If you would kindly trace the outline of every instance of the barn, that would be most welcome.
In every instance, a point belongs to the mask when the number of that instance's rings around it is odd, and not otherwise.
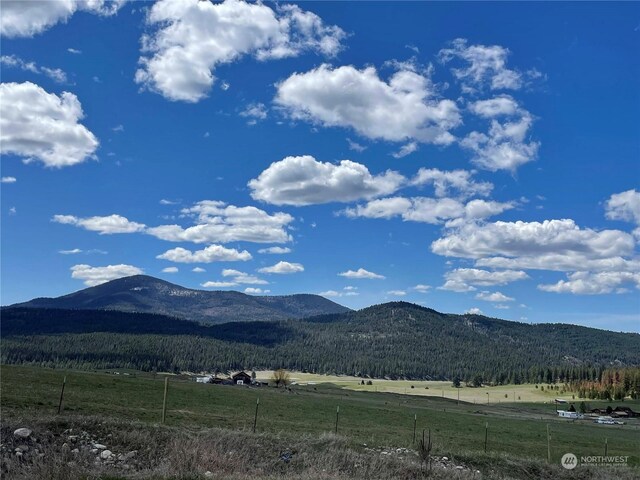
[[[232,377],[233,383],[237,385],[251,385],[252,381],[252,379],[250,375],[243,371],[242,371],[232,375]]]

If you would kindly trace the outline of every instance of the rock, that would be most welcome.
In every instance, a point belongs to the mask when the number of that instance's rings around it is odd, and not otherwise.
[[[134,450],[127,453],[123,456],[123,459],[126,461],[131,459],[136,456],[137,452],[137,451]]]
[[[25,445],[18,445],[17,449],[18,448],[19,449],[23,452],[25,452],[29,451],[29,446]]]
[[[214,474],[211,472],[210,471],[206,471],[204,475],[207,478],[213,478]]]
[[[22,452],[18,450],[18,451],[15,452],[16,457],[21,458],[23,456],[23,452]]]
[[[448,457],[444,456],[446,457],[442,457],[442,461],[448,461],[449,460]]]
[[[465,468],[462,466],[456,466],[455,468],[458,470],[462,470]]]
[[[21,438],[27,438],[31,435],[32,431],[30,429],[26,428],[19,428],[14,431],[14,436]]]
[[[76,435],[71,435],[67,438],[73,443],[77,442],[78,438],[78,436]]]
[[[79,450],[80,449],[76,448],[70,451],[72,452],[70,453],[77,454],[79,453]]]
[[[93,454],[97,454],[98,452],[98,450],[94,448],[92,450],[91,448],[91,453]]]
[[[98,443],[94,443],[93,446],[93,448],[101,450],[105,450],[107,447],[104,445]]]
[[[113,453],[109,450],[103,450],[100,454],[100,458],[104,460],[106,460],[110,458],[112,454]]]

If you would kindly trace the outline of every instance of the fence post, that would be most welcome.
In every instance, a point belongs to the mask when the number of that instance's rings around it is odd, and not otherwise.
[[[604,454],[605,458],[607,456],[608,448],[608,438],[605,438],[605,449]]]
[[[164,390],[163,400],[162,415],[162,422],[164,425],[166,418],[166,404],[168,389],[168,377],[165,377]]]
[[[64,376],[63,381],[62,387],[60,395],[58,408],[57,413],[60,414],[62,409],[63,399],[64,392],[65,388],[66,380],[66,376]]]
[[[415,444],[416,440],[416,434],[417,418],[417,414],[414,414],[413,439],[413,444]]]
[[[336,436],[338,432],[339,410],[339,406],[337,406],[336,414],[335,431]]]
[[[550,428],[548,423],[547,426],[547,451],[547,459],[548,463],[551,463],[551,456],[550,437]]]
[[[256,406],[254,419],[253,428],[253,433],[255,433],[256,429],[257,420],[259,404],[259,397],[258,397],[256,402]]]
[[[486,422],[485,425],[485,435],[484,450],[485,454],[487,452],[488,436],[488,422]]]

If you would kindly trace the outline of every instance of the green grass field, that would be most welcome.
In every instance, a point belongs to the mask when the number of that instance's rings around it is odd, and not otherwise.
[[[573,402],[572,392],[561,393],[557,390],[549,390],[546,385],[540,384],[537,389],[534,384],[509,385],[474,388],[467,387],[455,388],[450,381],[425,381],[373,379],[371,385],[361,385],[361,378],[349,376],[325,375],[296,372],[290,372],[291,380],[300,384],[317,383],[330,383],[345,389],[360,391],[438,397],[464,401],[479,404],[497,404],[518,402],[551,403],[557,398]],[[270,379],[273,371],[257,371],[257,378],[264,380]]]
[[[169,383],[167,425],[190,427],[219,427],[235,429],[252,429],[256,400],[260,399],[257,430],[264,432],[284,432],[288,434],[319,434],[335,430],[336,408],[340,406],[339,433],[358,445],[410,447],[413,439],[414,414],[417,416],[417,429],[431,428],[435,450],[442,455],[454,456],[459,452],[484,450],[485,424],[488,423],[488,451],[545,460],[547,453],[546,425],[550,425],[552,461],[557,462],[564,453],[571,452],[577,455],[603,455],[606,437],[609,455],[628,455],[630,465],[640,466],[640,422],[636,419],[623,426],[597,425],[587,421],[575,422],[556,418],[552,406],[524,401],[485,405],[481,405],[444,398],[349,390],[330,384],[294,386],[291,391],[266,387],[256,388],[199,384],[181,377],[172,376]],[[164,376],[138,373],[128,376],[99,372],[64,371],[20,366],[1,366],[1,392],[3,416],[56,412],[63,376],[67,378],[63,407],[66,413],[96,415],[159,424],[161,417]],[[640,410],[640,401],[625,401],[625,405]]]

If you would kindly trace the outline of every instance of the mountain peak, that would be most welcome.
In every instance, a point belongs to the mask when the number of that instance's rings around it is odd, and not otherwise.
[[[134,275],[113,280],[97,286],[91,287],[57,298],[40,298],[11,306],[33,308],[50,308],[92,310],[113,310],[127,312],[152,313],[172,316],[188,320],[211,324],[238,321],[269,321],[345,312],[351,310],[320,296],[309,294],[301,294],[282,296],[253,296],[235,291],[210,291],[191,289],[147,275]]]

